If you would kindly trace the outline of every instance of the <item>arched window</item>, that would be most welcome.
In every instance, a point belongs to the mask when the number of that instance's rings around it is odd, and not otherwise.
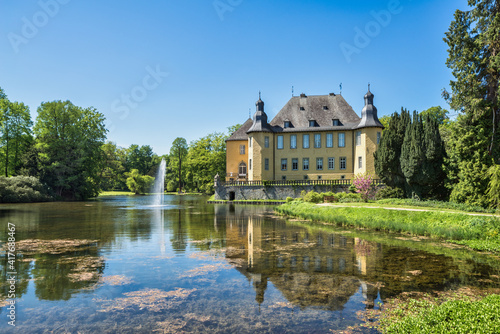
[[[242,161],[239,165],[239,177],[246,177],[247,173],[247,165],[243,162]]]

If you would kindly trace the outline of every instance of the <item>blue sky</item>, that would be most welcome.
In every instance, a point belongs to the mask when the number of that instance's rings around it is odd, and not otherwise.
[[[343,96],[359,115],[363,106],[363,98],[369,81],[380,116],[399,111],[401,107],[421,111],[436,105],[448,107],[441,97],[441,90],[448,87],[452,76],[446,65],[447,47],[443,39],[456,9],[467,9],[466,0],[311,1],[279,0],[172,0],[158,1],[106,0],[42,0],[38,1],[0,0],[0,85],[11,100],[28,104],[34,120],[41,101],[68,100],[82,107],[94,106],[107,117],[108,139],[123,147],[133,144],[151,145],[157,154],[166,154],[175,137],[184,137],[189,142],[216,131],[226,133],[227,127],[246,120],[250,109],[253,114],[260,89],[268,117],[273,118],[290,98],[292,85],[296,94],[321,95],[332,92],[339,93],[341,82]]]

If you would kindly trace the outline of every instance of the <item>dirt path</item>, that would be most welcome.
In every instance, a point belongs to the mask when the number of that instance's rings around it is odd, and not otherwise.
[[[496,217],[500,217],[500,215],[491,214],[485,213],[472,213],[460,211],[446,211],[440,210],[422,209],[412,208],[394,207],[390,207],[368,206],[362,206],[342,204],[326,203],[319,203],[318,206],[323,206],[342,207],[361,208],[384,209],[388,210],[411,211],[434,211],[444,213],[458,213],[465,214],[473,216],[481,216]]]

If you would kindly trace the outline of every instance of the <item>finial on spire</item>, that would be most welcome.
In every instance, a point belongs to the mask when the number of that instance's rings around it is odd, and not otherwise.
[[[259,101],[261,98],[261,91],[259,89]]]
[[[249,108],[249,118],[251,118],[251,108]]]
[[[370,91],[370,83],[368,83],[368,91]]]
[[[341,82],[339,86],[340,88],[340,94],[342,94],[342,84]]]
[[[294,95],[294,86],[292,86],[292,98]]]

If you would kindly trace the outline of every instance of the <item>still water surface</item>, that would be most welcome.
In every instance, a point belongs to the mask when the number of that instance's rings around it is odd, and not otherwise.
[[[206,196],[165,196],[165,207],[150,207],[151,197],[109,197],[82,203],[49,203],[0,206],[0,243],[7,241],[7,222],[15,224],[17,244],[16,329],[8,325],[6,300],[8,289],[5,279],[8,271],[5,247],[1,253],[0,312],[0,332],[33,333],[176,333],[189,332],[212,333],[324,333],[341,331],[361,323],[356,314],[360,311],[378,307],[386,300],[406,291],[442,291],[467,286],[486,288],[500,286],[500,265],[497,260],[460,250],[444,248],[425,240],[407,240],[402,237],[342,230],[338,228],[312,226],[274,216],[272,207],[216,205],[206,204]],[[367,334],[373,330],[363,329]]]

